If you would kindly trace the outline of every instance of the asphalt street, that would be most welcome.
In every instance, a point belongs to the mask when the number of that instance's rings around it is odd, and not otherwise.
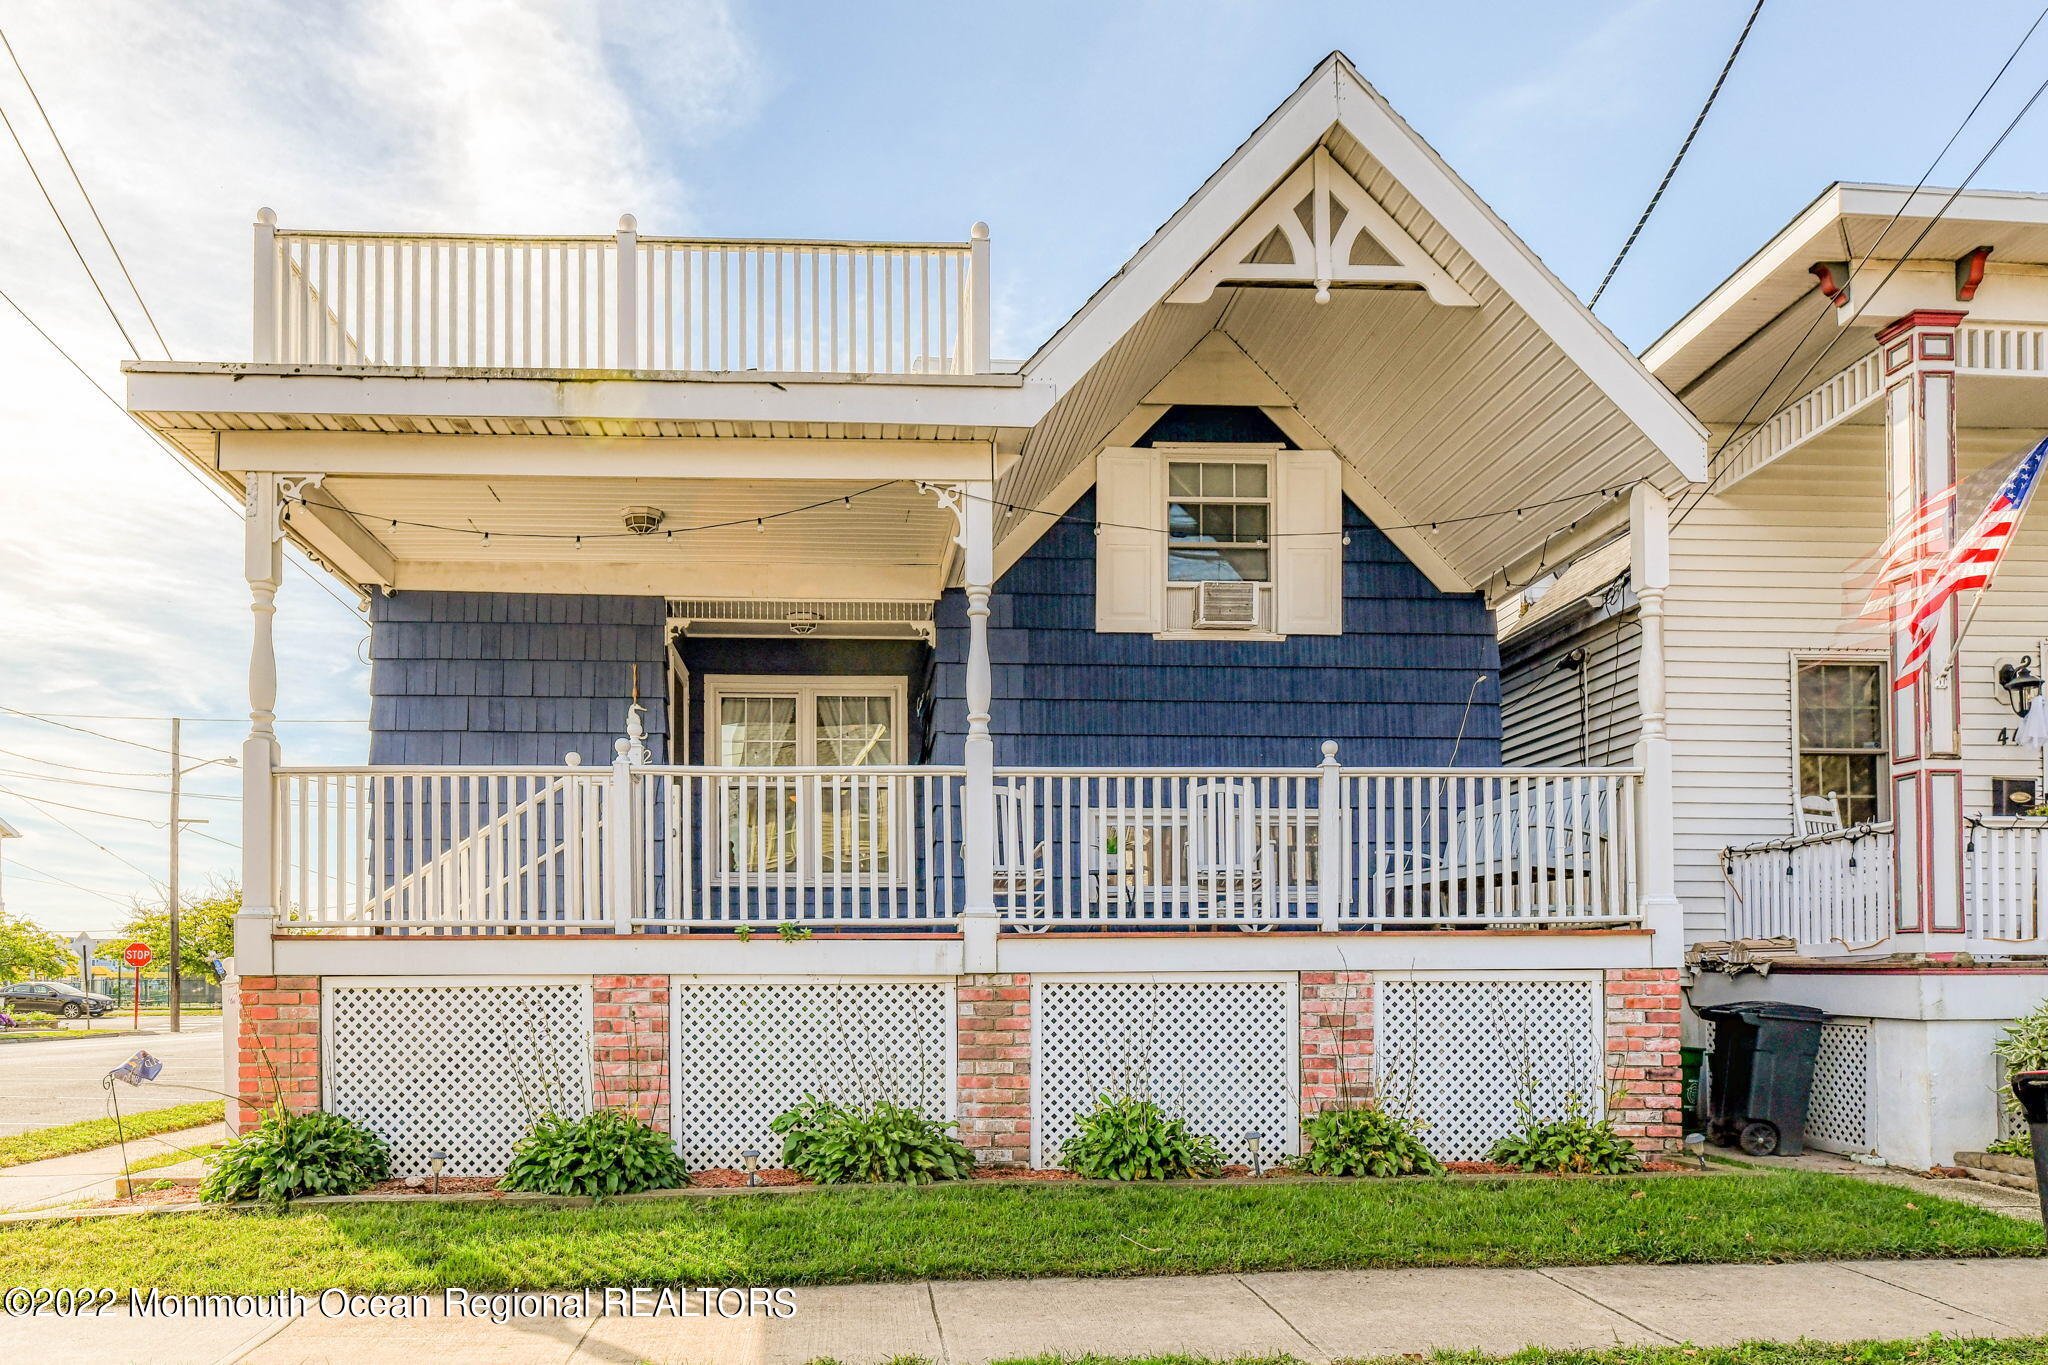
[[[183,1032],[90,1040],[64,1040],[0,1045],[0,1136],[108,1115],[107,1095],[100,1083],[101,1077],[139,1050],[146,1049],[165,1063],[159,1082],[133,1087],[122,1085],[119,1098],[122,1112],[131,1113],[214,1098],[223,1085],[222,1023],[218,1015],[189,1020]]]

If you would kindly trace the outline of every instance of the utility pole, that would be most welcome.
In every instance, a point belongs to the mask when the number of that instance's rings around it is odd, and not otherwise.
[[[181,988],[179,916],[180,907],[181,761],[181,719],[174,717],[170,720],[170,754],[168,891],[169,1029],[174,1034],[181,1031],[180,995]]]

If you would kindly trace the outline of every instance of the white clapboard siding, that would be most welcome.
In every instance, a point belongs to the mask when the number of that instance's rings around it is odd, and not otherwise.
[[[1577,630],[1517,666],[1504,665],[1502,681],[1502,762],[1508,766],[1624,766],[1631,762],[1640,727],[1636,685],[1641,634],[1633,611]],[[1573,647],[1587,649],[1586,665],[1577,672],[1559,670],[1557,664]]]
[[[1720,849],[1792,834],[1795,773],[1792,726],[1792,662],[1795,656],[1834,650],[1883,657],[1884,635],[1853,620],[1863,596],[1849,582],[1883,538],[1882,431],[1873,425],[1844,424],[1689,512],[1674,531],[1667,615],[1668,704],[1673,745],[1679,889],[1694,937],[1718,937],[1728,932]],[[1993,776],[2039,776],[2041,757],[1995,740],[2015,719],[1994,696],[1994,660],[2038,651],[2048,628],[2048,521],[2024,524],[1993,592],[1971,630],[1957,675],[1964,706],[1965,809],[1986,810]],[[1961,436],[1964,476],[2031,445],[2038,434],[1964,429]]]

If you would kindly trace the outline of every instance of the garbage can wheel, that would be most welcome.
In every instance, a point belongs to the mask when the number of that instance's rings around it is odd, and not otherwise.
[[[1752,1156],[1767,1156],[1775,1154],[1779,1150],[1780,1136],[1776,1125],[1763,1121],[1750,1121],[1742,1127],[1738,1140],[1741,1150]]]

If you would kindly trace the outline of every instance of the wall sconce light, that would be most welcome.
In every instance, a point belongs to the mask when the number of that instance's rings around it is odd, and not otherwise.
[[[1262,1135],[1257,1130],[1246,1134],[1246,1142],[1251,1159],[1252,1173],[1255,1177],[1261,1176],[1263,1171]]]
[[[741,1154],[742,1168],[746,1176],[746,1185],[750,1187],[759,1185],[760,1154],[758,1150],[748,1149]]]
[[[439,1194],[440,1182],[445,1164],[450,1158],[446,1152],[436,1149],[427,1154],[430,1169],[431,1185],[431,1193]]]
[[[2043,689],[2044,680],[2035,670],[2033,657],[2029,655],[2021,658],[2017,664],[2007,663],[1999,665],[1996,676],[2005,704],[2018,715],[2025,717]]]

